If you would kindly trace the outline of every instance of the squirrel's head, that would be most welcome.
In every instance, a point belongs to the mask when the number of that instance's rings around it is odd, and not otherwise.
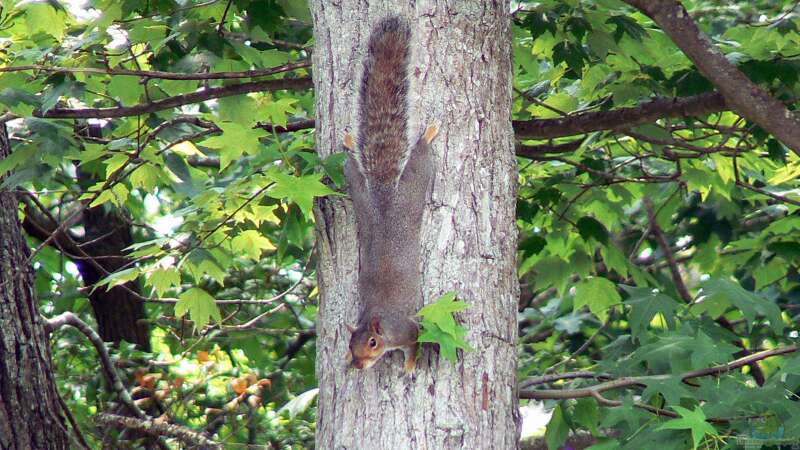
[[[382,334],[380,319],[376,317],[358,327],[346,325],[352,334],[349,345],[350,351],[348,357],[353,367],[360,369],[365,369],[371,367],[384,353],[386,349],[384,340]]]

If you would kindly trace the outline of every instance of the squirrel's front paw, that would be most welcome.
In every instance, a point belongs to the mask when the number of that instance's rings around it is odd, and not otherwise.
[[[354,138],[352,134],[348,132],[346,132],[344,137],[343,142],[344,147],[350,150],[355,150],[355,142]]]
[[[438,135],[439,131],[439,127],[435,124],[430,124],[426,129],[423,135],[423,139],[425,140],[426,144],[430,144],[433,140]]]

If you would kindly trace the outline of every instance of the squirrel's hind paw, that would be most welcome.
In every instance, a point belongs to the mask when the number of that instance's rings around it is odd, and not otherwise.
[[[416,360],[414,359],[410,359],[405,361],[404,368],[404,372],[407,377],[411,377],[415,374],[416,364]]]
[[[433,140],[438,135],[439,131],[439,126],[435,124],[430,124],[426,129],[423,135],[423,139],[425,140],[426,144],[430,144]]]

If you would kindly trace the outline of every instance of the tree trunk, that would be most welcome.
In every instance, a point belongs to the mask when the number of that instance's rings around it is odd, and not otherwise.
[[[84,209],[82,222],[86,231],[85,241],[90,242],[84,249],[87,255],[98,257],[95,261],[106,271],[104,272],[88,261],[79,259],[75,261],[85,286],[90,289],[108,274],[127,267],[132,267],[131,259],[126,256],[124,249],[133,244],[130,225],[125,221],[120,211],[102,206]],[[107,290],[105,287],[91,291],[89,298],[98,327],[98,333],[104,341],[118,343],[123,340],[136,344],[140,350],[150,351],[149,327],[146,321],[144,302],[135,295],[139,293],[139,285],[133,281]]]
[[[104,288],[94,289],[95,285],[108,274],[132,266],[132,262],[124,250],[133,243],[131,224],[125,220],[124,212],[106,205],[83,209],[81,224],[86,233],[81,237],[75,236],[68,230],[62,230],[51,239],[52,235],[60,226],[35,208],[29,207],[25,209],[25,216],[22,225],[27,235],[43,242],[49,240],[49,244],[75,263],[85,286],[90,291],[89,298],[97,325],[97,331],[103,341],[117,343],[124,341],[136,344],[140,350],[150,351],[149,332],[144,304],[141,298],[138,283],[133,281],[108,289]],[[76,127],[76,134],[102,139],[102,127],[98,124],[88,124]],[[76,165],[78,183],[85,191],[98,182],[94,174],[86,172]]]
[[[321,449],[367,448],[372,449],[504,449],[517,447],[519,418],[516,391],[516,311],[518,288],[515,268],[516,238],[515,218],[516,170],[510,114],[511,84],[509,3],[505,1],[429,1],[402,3],[383,1],[331,3],[320,0],[311,2],[315,37],[313,60],[316,95],[317,147],[322,158],[341,149],[345,131],[357,132],[356,104],[366,41],[373,23],[390,14],[403,14],[412,27],[409,105],[409,139],[414,142],[428,123],[441,123],[441,132],[433,144],[436,171],[430,205],[419,205],[425,209],[421,237],[424,302],[429,303],[451,289],[472,306],[456,317],[469,329],[468,341],[475,351],[460,353],[456,365],[440,358],[435,348],[425,346],[413,380],[402,377],[402,355],[398,351],[364,371],[348,370],[345,360],[350,333],[344,324],[355,322],[360,308],[356,301],[358,251],[351,200],[333,197],[318,202],[315,209],[319,256],[320,306],[317,327],[317,375],[319,383],[317,446]]]
[[[106,205],[85,209],[82,215],[82,224],[85,230],[84,242],[88,243],[83,250],[91,257],[100,257],[95,260],[105,271],[84,260],[74,260],[86,287],[91,288],[109,273],[132,266],[131,259],[126,256],[124,249],[133,244],[131,225],[124,218],[124,212]],[[144,302],[135,295],[140,293],[137,282],[130,282],[114,287],[109,290],[103,288],[94,290],[88,295],[98,326],[98,333],[104,341],[118,343],[123,340],[137,345],[140,350],[150,351],[149,327],[146,321]],[[78,168],[77,173],[81,185],[90,186],[98,181],[93,174],[89,174]],[[102,127],[98,124],[87,124],[84,133],[91,137],[102,138]]]
[[[33,287],[33,272],[28,260],[29,250],[21,232],[17,214],[18,202],[13,192],[0,190],[0,449],[68,449],[68,436],[63,420],[50,364],[49,344],[42,320],[38,313]],[[0,125],[0,161],[9,155],[10,149],[7,133],[4,125]]]

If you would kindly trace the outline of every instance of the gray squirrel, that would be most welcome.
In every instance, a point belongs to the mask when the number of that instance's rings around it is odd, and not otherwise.
[[[385,352],[401,349],[405,356],[404,370],[409,374],[415,371],[418,329],[414,316],[422,303],[419,267],[420,249],[420,232],[423,210],[433,175],[433,167],[430,144],[438,133],[438,126],[430,125],[410,150],[407,137],[408,118],[407,105],[410,28],[403,19],[393,16],[379,21],[371,31],[359,95],[359,132],[357,144],[349,133],[344,137],[344,145],[349,151],[345,171],[349,192],[354,205],[360,250],[358,287],[361,304],[361,312],[356,326],[347,325],[351,333],[348,359],[356,369],[370,368]]]

